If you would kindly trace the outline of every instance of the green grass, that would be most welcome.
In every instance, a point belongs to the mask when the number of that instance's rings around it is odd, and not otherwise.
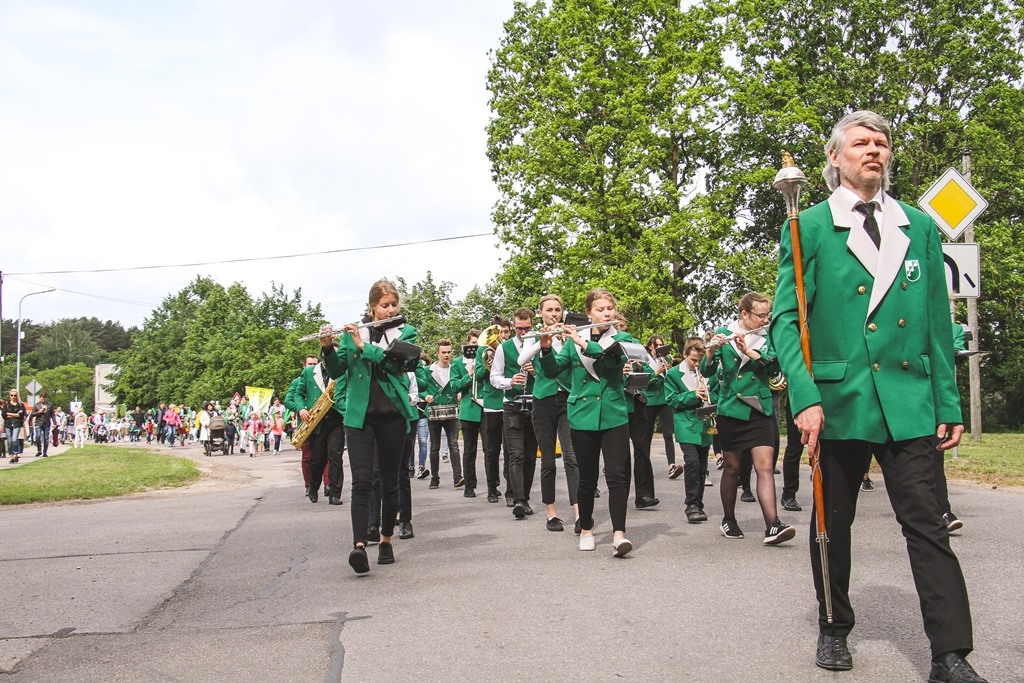
[[[140,449],[95,445],[88,445],[82,449],[73,449],[46,459],[34,459],[18,467],[0,471],[0,505],[6,505],[115,496],[153,489],[180,487],[199,479],[200,473],[193,461]]]
[[[981,444],[973,444],[969,434],[965,434],[959,447],[959,457],[954,459],[951,451],[946,454],[946,468],[947,478],[972,480],[978,482],[1000,486],[1024,486],[1024,434],[999,433],[1001,434],[983,434]]]

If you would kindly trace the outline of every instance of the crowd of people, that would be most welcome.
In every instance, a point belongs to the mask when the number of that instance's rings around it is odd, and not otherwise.
[[[617,559],[635,549],[626,532],[630,492],[636,509],[658,507],[650,445],[657,430],[665,440],[669,480],[684,477],[686,522],[703,524],[711,449],[720,454],[721,536],[732,541],[745,538],[736,518],[736,500],[759,503],[765,527],[762,543],[771,547],[794,539],[797,530],[781,520],[774,475],[779,453],[781,415],[788,433],[781,506],[796,512],[803,445],[813,454],[815,506],[808,541],[819,610],[816,665],[837,672],[854,666],[847,640],[855,621],[849,588],[852,560],[850,529],[871,458],[876,458],[906,543],[932,653],[930,682],[986,683],[967,662],[973,643],[966,584],[948,537],[957,519],[948,515],[942,453],[958,444],[963,431],[940,241],[932,219],[887,194],[891,133],[888,123],[872,112],[859,111],[838,122],[825,149],[828,160],[823,175],[833,193],[827,201],[794,215],[782,233],[776,301],[752,291],[738,300],[736,320],[704,335],[686,338],[676,360],[664,337],[655,334],[644,343],[632,336],[614,294],[598,287],[586,294],[584,313],[573,317],[554,293],[466,334],[464,344],[436,339],[424,355],[417,330],[400,315],[399,290],[387,279],[371,285],[365,320],[319,334],[321,354],[306,356],[284,399],[260,414],[243,398],[222,409],[215,401],[196,411],[173,405],[129,414],[127,437],[174,445],[179,438],[207,439],[212,416],[221,415],[244,451],[278,451],[291,422],[311,432],[302,447],[302,471],[307,499],[317,504],[322,485],[330,504],[342,505],[344,451],[349,455],[352,542],[347,562],[358,575],[369,573],[368,547],[377,544],[377,565],[396,563],[392,537],[413,538],[411,480],[429,478],[429,488],[441,488],[440,459],[450,455],[452,488],[473,499],[480,488],[489,504],[505,503],[516,523],[533,516],[533,487],[538,462],[546,531],[563,532],[555,474],[559,457],[565,473],[564,501],[582,552],[595,551],[599,531],[594,512],[603,473],[610,522],[600,533]],[[27,416],[13,391],[4,413],[8,439],[26,422],[44,430],[56,417],[44,407]],[[415,470],[414,453],[422,434],[429,445]],[[478,479],[477,456],[482,450],[483,478]]]

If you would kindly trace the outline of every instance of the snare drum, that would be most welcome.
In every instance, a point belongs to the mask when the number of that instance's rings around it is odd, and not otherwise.
[[[428,421],[444,421],[458,418],[458,404],[447,404],[443,405],[430,406],[428,412]]]
[[[524,394],[515,398],[513,402],[518,405],[519,412],[529,413],[532,412],[534,397],[528,394]]]

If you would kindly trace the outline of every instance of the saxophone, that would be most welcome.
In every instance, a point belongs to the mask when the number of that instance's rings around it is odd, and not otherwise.
[[[294,431],[291,437],[292,444],[297,449],[302,447],[322,419],[333,406],[335,402],[333,398],[336,381],[333,378],[328,384],[325,390],[315,402],[310,411],[310,417],[309,421],[301,423]]]

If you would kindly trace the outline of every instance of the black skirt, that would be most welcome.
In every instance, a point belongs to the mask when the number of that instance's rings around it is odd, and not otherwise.
[[[716,421],[722,450],[736,452],[758,447],[774,447],[775,441],[775,434],[773,424],[774,417],[765,416],[753,410],[750,420],[742,420],[720,415],[716,416]]]

